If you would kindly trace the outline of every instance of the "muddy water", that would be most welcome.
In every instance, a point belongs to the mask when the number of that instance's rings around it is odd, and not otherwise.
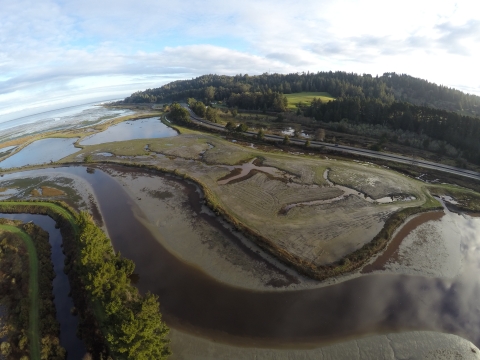
[[[135,262],[139,281],[137,285],[142,292],[150,291],[160,296],[161,308],[168,325],[216,340],[255,346],[266,345],[280,347],[293,343],[298,347],[372,333],[382,333],[406,330],[433,330],[460,335],[480,345],[480,312],[478,306],[480,295],[480,250],[480,220],[467,217],[451,218],[458,223],[463,249],[469,254],[465,257],[464,272],[453,280],[418,276],[383,274],[367,275],[333,285],[311,290],[258,292],[231,287],[213,280],[200,270],[180,261],[165,250],[139,221],[143,215],[117,182],[105,173],[97,169],[93,174],[89,174],[84,167],[71,167],[54,170],[78,175],[90,182],[97,196],[101,210],[115,249]]]
[[[151,118],[139,120],[123,122],[110,127],[106,130],[88,137],[81,141],[81,145],[93,145],[110,142],[131,140],[136,139],[160,138],[167,137],[176,136],[177,132],[164,124],[157,118]]]
[[[77,138],[71,139],[48,138],[33,142],[18,152],[9,157],[0,163],[0,168],[20,167],[26,165],[30,165],[43,164],[52,161],[56,161],[61,159],[78,151],[73,145],[76,142]]]
[[[27,214],[0,214],[0,217],[18,220],[25,222],[31,221],[49,233],[49,241],[52,247],[52,253],[51,258],[54,266],[55,278],[53,281],[53,288],[54,302],[56,309],[56,318],[60,325],[60,343],[67,351],[67,359],[72,360],[78,360],[83,358],[87,351],[82,341],[76,335],[78,324],[78,318],[71,314],[71,310],[74,306],[72,299],[69,297],[70,289],[69,281],[67,276],[64,272],[64,263],[65,257],[62,251],[62,237],[59,229],[55,229],[55,221],[48,216]]]
[[[402,242],[410,233],[421,225],[431,221],[440,220],[445,214],[441,211],[437,211],[435,212],[430,212],[419,215],[409,221],[395,234],[393,238],[388,245],[386,250],[372,263],[366,266],[362,269],[362,273],[366,274],[377,270],[385,270],[385,265],[388,261],[395,260],[398,254],[398,248]]]

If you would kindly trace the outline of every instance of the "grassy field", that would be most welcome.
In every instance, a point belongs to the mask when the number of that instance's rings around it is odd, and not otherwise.
[[[29,323],[29,328],[28,332],[30,341],[30,358],[35,360],[40,358],[40,350],[39,303],[39,264],[36,249],[32,239],[28,234],[16,227],[11,225],[0,225],[0,232],[10,232],[22,239],[26,246],[29,260],[29,294],[30,300]]]
[[[309,105],[314,98],[319,99],[323,102],[328,102],[336,99],[326,92],[300,92],[302,93],[285,94],[288,100],[288,109],[296,109],[298,103],[302,101],[305,105]]]

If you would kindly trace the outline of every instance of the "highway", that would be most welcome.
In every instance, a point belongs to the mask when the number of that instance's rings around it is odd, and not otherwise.
[[[324,147],[335,151],[366,156],[374,158],[408,164],[421,167],[445,172],[477,180],[480,180],[480,173],[468,170],[437,163],[424,160],[416,159],[399,155],[380,152],[341,145],[337,145],[329,143],[310,140],[310,148],[317,148]],[[188,110],[193,123],[215,130],[226,131],[225,127],[222,125],[210,122],[195,115],[192,110],[185,105],[181,105]],[[281,136],[265,134],[264,138],[271,141],[282,142],[284,138]],[[302,145],[305,144],[305,140],[293,138],[290,138],[290,143]],[[253,137],[258,134],[254,132],[248,131],[243,134]]]

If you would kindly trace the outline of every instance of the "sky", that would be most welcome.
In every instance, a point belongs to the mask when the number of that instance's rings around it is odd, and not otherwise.
[[[0,122],[34,113],[95,101],[124,98],[135,91],[158,87],[168,82],[213,73],[225,75],[330,71],[342,71],[380,75],[386,72],[404,73],[480,96],[480,2],[476,0],[462,1],[422,0],[395,2],[380,0],[301,1],[263,0],[226,1],[162,0],[0,0]]]

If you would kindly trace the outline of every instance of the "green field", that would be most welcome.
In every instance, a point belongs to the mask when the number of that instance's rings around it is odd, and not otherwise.
[[[300,102],[302,102],[305,104],[310,104],[313,99],[315,98],[319,99],[323,102],[328,102],[336,99],[326,92],[300,92],[302,93],[285,94],[288,100],[288,109],[296,109],[296,105]]]

